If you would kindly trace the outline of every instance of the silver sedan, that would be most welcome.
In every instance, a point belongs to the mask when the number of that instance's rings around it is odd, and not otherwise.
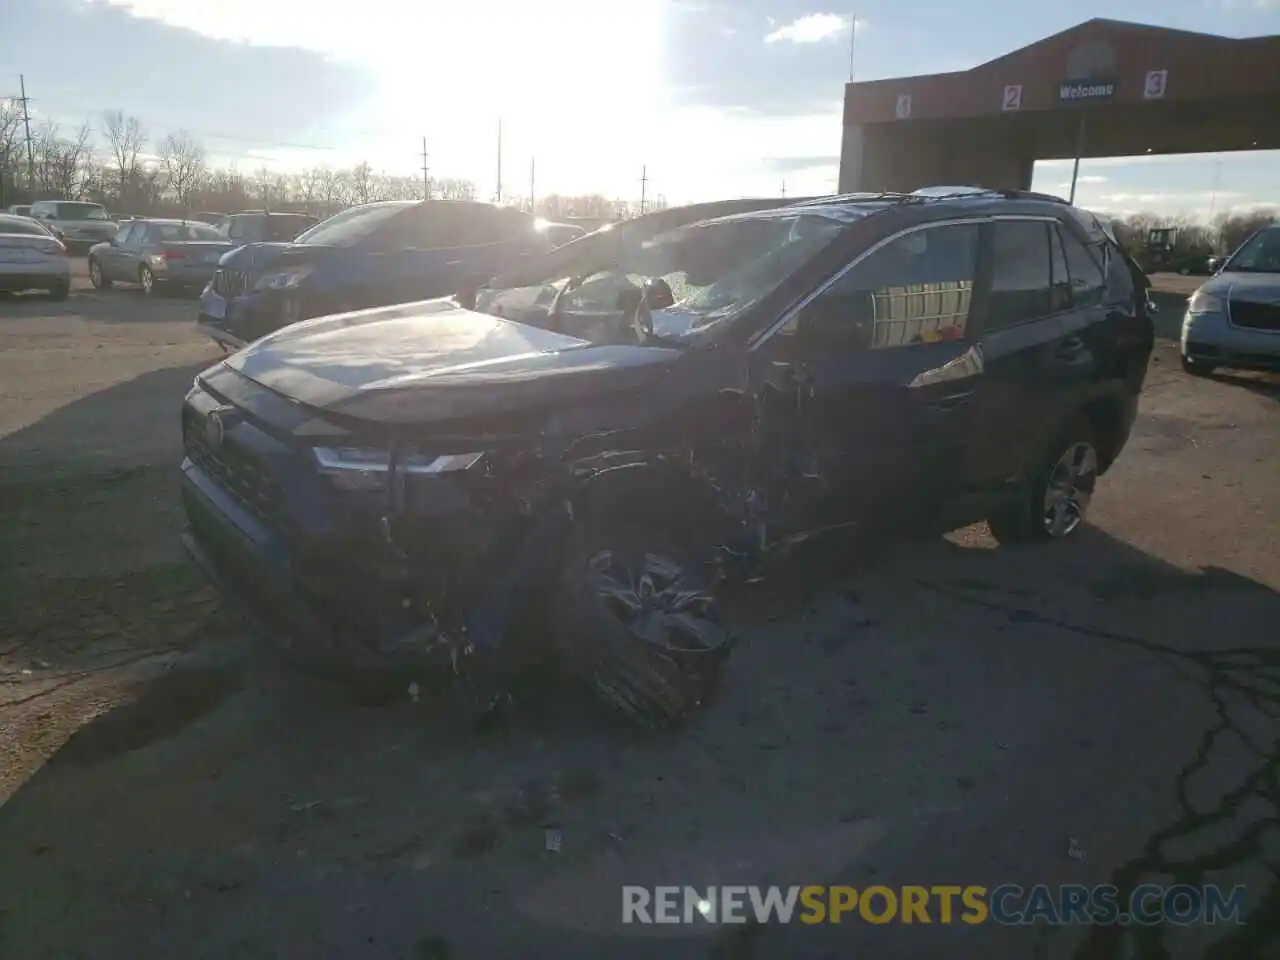
[[[71,267],[66,248],[63,243],[38,221],[27,217],[0,214],[0,292],[10,293],[28,290],[44,290],[56,299],[65,299],[70,291]]]
[[[1190,299],[1181,332],[1181,354],[1183,369],[1195,375],[1207,375],[1219,367],[1280,372],[1280,223],[1263,228],[1248,239]]]

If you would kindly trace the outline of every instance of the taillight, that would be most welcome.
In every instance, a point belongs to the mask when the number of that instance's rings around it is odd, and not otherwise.
[[[167,261],[172,260],[184,259],[186,254],[179,252],[166,252],[162,254],[162,258]]]

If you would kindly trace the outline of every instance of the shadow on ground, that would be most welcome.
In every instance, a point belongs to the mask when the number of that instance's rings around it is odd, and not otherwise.
[[[1082,815],[1129,824],[1090,865],[1089,881],[1131,889],[1141,882],[1250,882],[1251,924],[1218,928],[1210,957],[1261,957],[1277,947],[1275,891],[1256,886],[1279,801],[1274,729],[1280,714],[1280,659],[1274,639],[1280,596],[1226,570],[1183,571],[1090,528],[1072,543],[996,551],[980,531],[863,554],[831,542],[797,558],[788,575],[739,603],[745,631],[718,701],[677,737],[635,737],[559,712],[548,689],[521,706],[505,735],[476,738],[445,695],[373,710],[354,707],[326,687],[257,666],[246,684],[236,670],[204,668],[158,680],[75,735],[0,811],[0,952],[7,957],[321,957],[841,957],[864,940],[875,956],[922,956],[957,943],[990,956],[1159,957],[1187,932],[1169,928],[1100,928],[1065,953],[1035,929],[765,928],[748,937],[705,934],[657,941],[619,923],[620,885],[627,883],[897,883],[1064,882],[1059,850],[1044,860],[1042,835],[1078,826]],[[550,830],[564,846],[549,852]]]

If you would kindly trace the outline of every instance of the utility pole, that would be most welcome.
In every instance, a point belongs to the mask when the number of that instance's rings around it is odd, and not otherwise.
[[[25,76],[20,74],[20,101],[22,105],[27,152],[28,166],[28,182],[29,200],[35,200],[35,172],[33,142],[30,129],[30,121],[28,105],[29,101],[25,91]]]
[[[502,120],[499,119],[498,124],[497,147],[497,178],[496,201],[500,205],[502,201]]]
[[[854,56],[856,36],[856,24],[857,20],[856,13],[851,14],[851,23],[850,25],[851,33],[849,53],[849,82],[852,83],[855,75],[854,70]]]
[[[424,200],[431,200],[431,192],[428,161],[427,137],[424,135],[422,139],[422,168]]]
[[[785,199],[786,197],[786,183],[784,178],[781,184],[781,197]]]
[[[536,201],[535,186],[536,164],[536,158],[531,157],[530,162],[530,173],[529,196],[530,209],[529,211],[531,215],[536,215]]]
[[[641,188],[641,192],[639,210],[640,215],[644,215],[646,211],[646,199],[648,178],[647,177],[647,166],[642,166],[642,175],[640,179]]]

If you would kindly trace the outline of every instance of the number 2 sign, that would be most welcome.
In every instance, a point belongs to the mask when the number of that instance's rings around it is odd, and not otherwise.
[[[1144,87],[1144,99],[1160,99],[1164,97],[1167,88],[1168,70],[1154,70],[1146,72]]]
[[[1022,85],[1006,85],[1004,89],[1002,104],[1002,109],[1004,112],[1021,110],[1023,89]]]

